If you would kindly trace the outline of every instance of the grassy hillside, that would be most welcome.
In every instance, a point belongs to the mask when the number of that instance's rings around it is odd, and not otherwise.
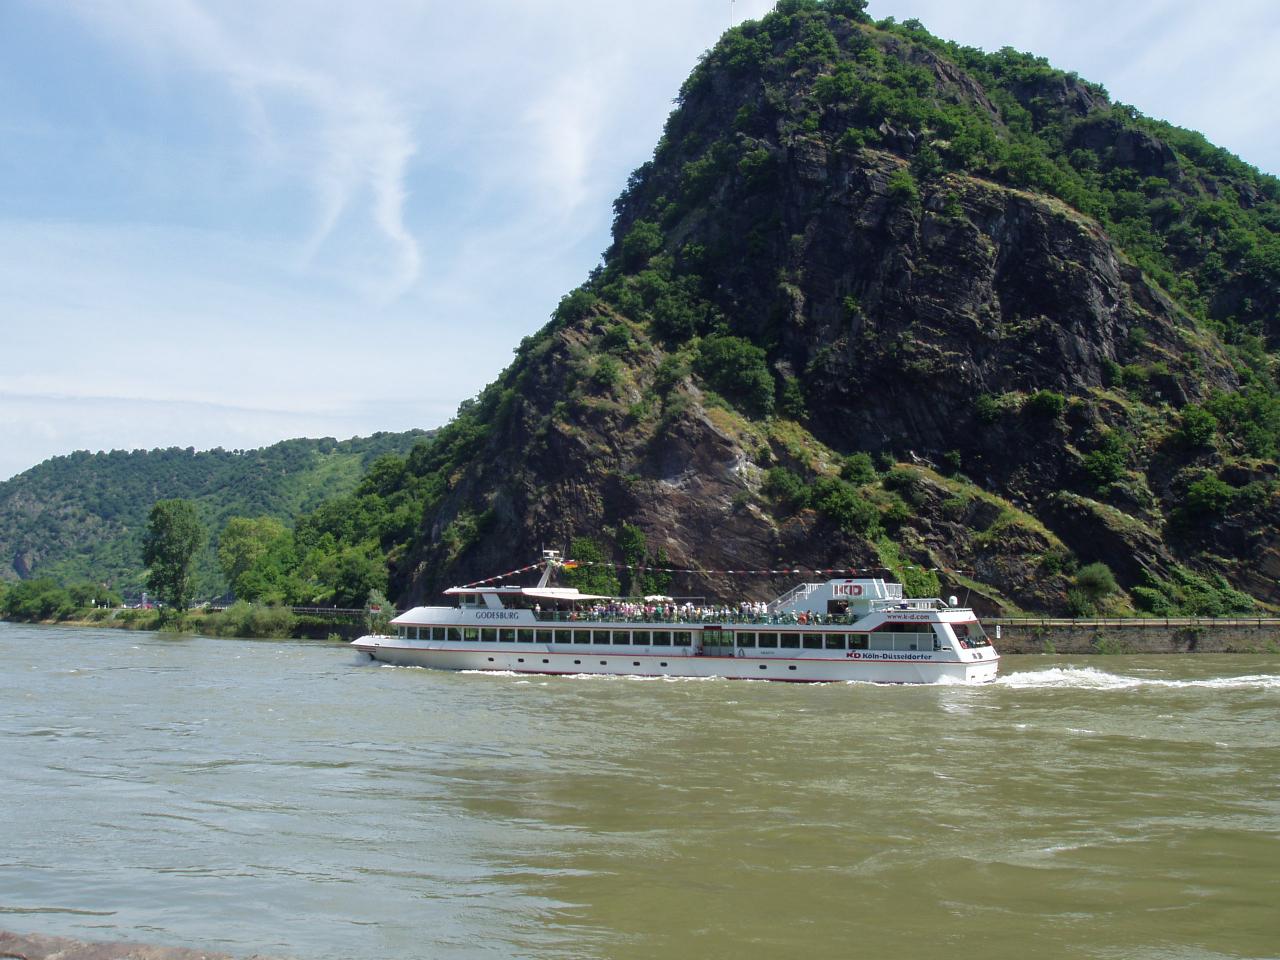
[[[0,575],[8,579],[50,577],[65,583],[84,581],[109,583],[116,591],[138,592],[142,585],[141,538],[148,512],[156,500],[174,498],[193,499],[208,530],[215,536],[230,516],[270,516],[289,523],[323,502],[354,491],[371,464],[384,454],[405,452],[426,436],[421,430],[338,441],[329,438],[288,440],[262,449],[244,451],[168,449],[90,453],[83,451],[51,459],[0,485],[0,555],[6,561]],[[198,591],[205,596],[223,592],[225,585],[215,563],[213,539],[199,557]]]

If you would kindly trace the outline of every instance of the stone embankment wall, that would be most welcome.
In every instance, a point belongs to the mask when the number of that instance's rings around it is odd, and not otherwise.
[[[984,618],[984,625],[999,651],[1005,653],[1280,653],[1280,619],[1221,619],[1199,618],[1144,619],[1136,618],[1084,620]]]

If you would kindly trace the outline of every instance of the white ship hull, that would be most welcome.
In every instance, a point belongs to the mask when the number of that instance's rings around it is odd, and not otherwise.
[[[1000,658],[992,651],[966,651],[973,659],[959,661],[951,651],[912,655],[850,651],[839,658],[753,653],[730,657],[687,653],[682,647],[669,653],[634,653],[608,649],[550,649],[543,645],[497,645],[478,648],[407,642],[395,637],[363,636],[352,645],[377,661],[389,664],[459,671],[464,670],[562,675],[612,675],[653,677],[742,679],[799,682],[837,682],[854,681],[891,684],[980,683],[995,681]]]
[[[360,651],[387,664],[454,670],[541,674],[743,679],[800,682],[864,682],[898,684],[991,682],[997,678],[999,659],[972,611],[937,599],[904,599],[900,585],[877,579],[840,579],[800,584],[774,602],[711,606],[653,596],[639,600],[580,594],[576,589],[549,586],[547,581],[559,561],[554,551],[545,553],[543,579],[536,588],[485,582],[444,591],[458,599],[458,607],[414,607],[391,620],[395,635],[364,636],[352,644]]]

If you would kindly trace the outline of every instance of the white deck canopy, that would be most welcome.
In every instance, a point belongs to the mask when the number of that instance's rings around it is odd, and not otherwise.
[[[534,599],[561,602],[575,602],[614,599],[607,595],[595,595],[582,593],[575,588],[542,586],[532,587],[508,586],[496,587],[450,587],[443,592],[447,595],[463,595],[489,593],[501,596],[522,596]]]

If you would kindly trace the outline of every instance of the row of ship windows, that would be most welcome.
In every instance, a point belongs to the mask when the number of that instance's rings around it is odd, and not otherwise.
[[[643,646],[692,646],[692,633],[688,631],[615,630],[447,627],[398,627],[401,638],[433,641],[527,643],[638,645]],[[936,649],[933,632],[857,634],[778,632],[724,632],[716,639],[723,644],[747,648],[770,648],[828,650],[890,650],[911,651]],[[704,642],[711,646],[715,642],[704,636]]]
[[[769,670],[769,664],[759,664],[759,670]],[[659,667],[664,668],[669,667],[669,663],[665,661],[659,662]],[[793,664],[786,667],[790,671],[797,671],[797,666]],[[599,660],[599,666],[608,666],[609,662],[605,660]],[[640,661],[633,661],[632,666],[641,668],[642,664]],[[576,658],[573,662],[574,665],[582,665],[582,660]],[[495,663],[497,658],[488,656],[488,662]],[[526,663],[525,658],[521,657],[516,659],[518,663]],[[546,658],[542,658],[542,664],[550,664],[550,660]]]
[[[769,664],[759,664],[759,670],[769,670]],[[666,668],[669,666],[669,662],[663,661],[659,663],[659,667]],[[790,671],[797,671],[797,666],[793,664],[786,667]],[[599,666],[608,666],[609,662],[605,660],[599,660]],[[640,661],[633,661],[632,666],[641,668],[642,664]],[[574,665],[582,665],[582,660],[576,658],[573,662]],[[516,659],[518,663],[526,663],[525,658],[521,657]],[[489,657],[487,662],[496,663],[496,657]],[[546,658],[541,660],[542,664],[550,664],[550,660]]]
[[[691,631],[646,631],[566,629],[444,627],[398,627],[399,636],[411,639],[439,641],[450,641],[520,643],[596,644],[678,646],[692,646],[692,635]]]

